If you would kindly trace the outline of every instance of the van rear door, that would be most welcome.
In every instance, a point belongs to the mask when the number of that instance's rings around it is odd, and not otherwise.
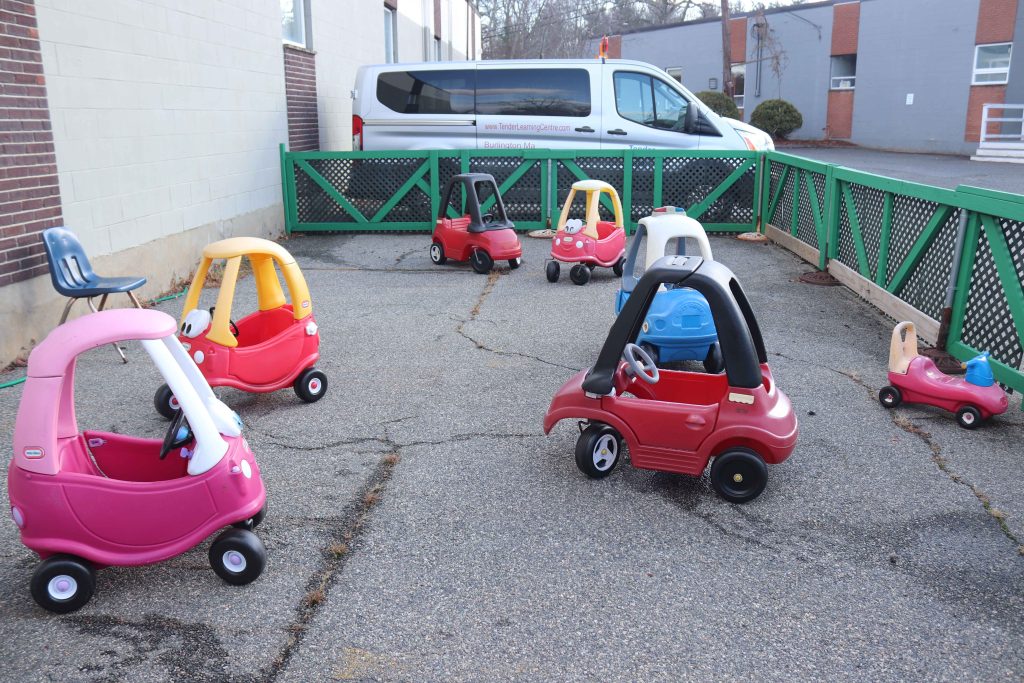
[[[376,83],[367,84],[375,89],[375,93],[364,94],[372,104],[372,108],[363,122],[364,150],[400,149],[471,148],[476,147],[476,131],[474,109],[475,67],[471,65],[463,68],[421,68],[383,70],[377,75]]]
[[[604,64],[606,85],[604,91],[601,131],[603,149],[697,149],[701,136],[684,132],[687,111],[691,104],[683,95],[665,79],[632,66]]]
[[[476,109],[477,113],[477,146],[482,149],[562,148],[587,148],[596,149],[600,147],[600,105],[602,94],[600,69],[569,65],[535,66],[521,64],[506,66],[480,66],[477,71]]]

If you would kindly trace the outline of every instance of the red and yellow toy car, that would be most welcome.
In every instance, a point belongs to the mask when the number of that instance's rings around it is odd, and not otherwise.
[[[495,180],[492,175],[480,173],[458,174],[450,180],[443,195],[444,199],[434,229],[430,251],[431,261],[438,266],[450,259],[456,261],[469,261],[475,272],[483,274],[490,272],[496,261],[507,260],[511,269],[517,269],[521,263],[522,245],[514,230],[514,224],[509,220]],[[449,209],[460,212],[458,190],[465,190],[465,211],[460,217],[452,218],[448,215]]]
[[[614,188],[603,181],[590,179],[575,182],[564,203],[551,249],[551,260],[546,263],[545,273],[549,282],[557,282],[560,274],[559,262],[576,264],[570,269],[570,278],[576,285],[584,285],[590,280],[592,269],[598,266],[613,269],[616,276],[622,277],[626,240],[621,202]],[[586,192],[585,219],[570,219],[569,214],[577,191]],[[599,207],[602,193],[607,194],[611,201],[614,221],[600,221]]]
[[[272,392],[291,385],[300,399],[314,403],[326,393],[327,375],[313,367],[319,357],[319,334],[307,285],[293,257],[277,243],[255,237],[236,237],[212,243],[204,249],[201,263],[189,288],[179,328],[179,339],[211,386],[226,386],[257,393]],[[243,255],[250,261],[257,290],[258,310],[235,322],[231,320],[233,296]],[[212,263],[223,259],[225,263],[216,305],[207,310],[198,308],[201,291]],[[171,420],[179,406],[172,392],[165,384],[157,390],[154,401],[158,412]],[[285,297],[278,277],[278,270],[289,291],[291,302]]]

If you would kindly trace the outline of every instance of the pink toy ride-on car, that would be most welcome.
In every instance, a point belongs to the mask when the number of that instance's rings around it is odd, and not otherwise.
[[[560,274],[560,263],[574,263],[570,270],[570,279],[577,285],[585,285],[591,278],[591,271],[598,266],[613,269],[616,276],[622,277],[626,240],[621,202],[614,188],[609,184],[602,181],[590,179],[575,182],[564,203],[551,249],[551,259],[546,263],[545,272],[548,282],[557,282]],[[568,218],[578,190],[585,193],[585,219]],[[599,208],[602,193],[610,198],[614,221],[600,220]]]
[[[879,391],[879,401],[886,408],[894,408],[904,402],[935,406],[956,414],[957,424],[966,429],[975,429],[984,421],[1008,410],[1008,399],[1004,391],[994,380],[987,354],[981,354],[966,363],[967,372],[966,377],[949,376],[939,370],[932,359],[918,354],[916,329],[913,323],[904,321],[898,324],[893,330],[890,347],[888,380],[890,384]]]
[[[242,585],[257,579],[266,564],[266,549],[252,530],[263,518],[266,494],[254,456],[242,434],[238,416],[217,398],[177,338],[174,318],[154,310],[119,309],[93,313],[58,327],[32,351],[14,433],[14,453],[7,475],[12,518],[20,531],[22,542],[42,559],[31,580],[31,594],[39,605],[58,614],[77,610],[87,603],[95,591],[95,567],[143,565],[163,561],[196,547],[219,528],[232,527],[220,534],[210,548],[209,559],[214,571],[229,584]],[[74,407],[74,381],[77,356],[90,349],[129,339],[139,340],[176,396],[181,406],[162,441],[99,431],[79,431]]]

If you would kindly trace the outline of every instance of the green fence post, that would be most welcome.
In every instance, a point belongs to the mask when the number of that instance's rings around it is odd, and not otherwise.
[[[819,270],[826,270],[828,259],[834,258],[833,249],[838,233],[838,226],[839,196],[837,182],[835,178],[835,165],[829,164],[826,169],[825,202],[823,214],[825,224],[824,228],[823,242],[819,242]]]
[[[797,167],[793,185],[793,195],[791,211],[791,221],[790,232],[793,237],[798,236],[799,212],[800,195],[801,193],[800,182],[803,175],[803,170]]]
[[[893,214],[893,204],[894,198],[892,192],[884,192],[883,211],[879,249],[876,268],[875,283],[881,287],[885,288],[887,283],[887,267],[889,244],[891,235]]]
[[[433,221],[439,214],[440,206],[439,167],[439,156],[438,151],[432,150],[429,157],[430,163],[429,173],[430,177],[431,220]]]
[[[632,175],[634,154],[632,150],[626,150],[623,157],[623,195],[622,200],[624,215],[625,231],[627,235],[633,234],[632,221]]]
[[[657,208],[662,206],[663,163],[664,156],[656,155],[653,157],[654,165],[653,194],[652,200],[653,208]],[[688,211],[692,207],[682,207]]]

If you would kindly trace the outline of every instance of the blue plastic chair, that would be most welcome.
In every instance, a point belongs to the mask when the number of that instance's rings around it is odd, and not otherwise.
[[[42,237],[49,264],[51,278],[54,288],[61,294],[69,298],[60,320],[60,325],[65,322],[74,303],[79,299],[85,299],[90,309],[94,312],[103,309],[110,294],[121,293],[127,294],[135,307],[142,308],[142,304],[138,300],[133,291],[146,283],[146,277],[101,277],[94,272],[81,244],[73,232],[63,228],[55,227],[43,231]],[[114,346],[124,362],[128,362],[123,350],[115,342]],[[92,297],[101,296],[98,308],[93,304]]]

